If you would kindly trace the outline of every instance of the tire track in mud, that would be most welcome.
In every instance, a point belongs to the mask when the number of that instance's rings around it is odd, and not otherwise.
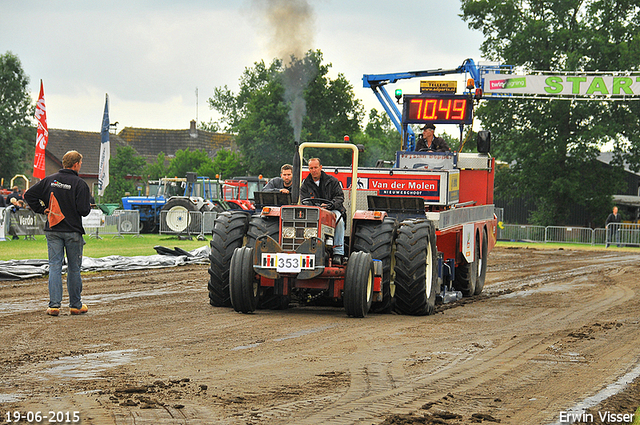
[[[350,387],[339,400],[320,410],[300,408],[301,404],[291,405],[289,409],[281,410],[281,418],[301,424],[369,424],[382,422],[387,414],[405,414],[419,411],[426,402],[437,402],[449,394],[482,393],[481,387],[507,379],[519,381],[523,386],[538,387],[548,376],[549,365],[545,365],[546,352],[558,339],[558,334],[567,333],[563,325],[588,319],[606,310],[620,305],[634,296],[634,290],[617,286],[613,288],[604,288],[586,299],[581,299],[580,308],[558,308],[551,311],[542,311],[535,317],[521,318],[519,322],[530,321],[548,324],[556,324],[557,328],[546,331],[531,331],[527,334],[504,339],[494,347],[480,349],[475,353],[461,352],[445,364],[441,364],[436,370],[408,378],[404,373],[395,378],[393,370],[398,368],[398,359],[383,363],[373,363],[351,373]],[[497,282],[497,286],[510,287],[511,292],[525,291],[531,287],[575,280],[582,276],[618,270],[623,263],[637,263],[639,256],[628,256],[616,259],[616,264],[580,265],[570,269],[545,273],[523,280],[510,280]],[[550,419],[566,405],[573,405],[574,390],[558,395],[554,403],[556,410],[538,410],[527,412],[529,418]],[[590,351],[594,356],[603,351],[616,351],[608,349],[610,342],[604,341],[594,345]],[[520,322],[508,326],[515,332],[524,328]],[[507,301],[498,296],[484,301],[498,303]],[[489,338],[499,338],[495,333]],[[572,287],[572,292],[580,290]],[[562,359],[554,359],[557,364]],[[569,363],[575,363],[571,357]],[[500,332],[499,326],[495,331]]]
[[[636,265],[640,260],[640,255],[626,255],[622,257],[618,256],[611,257],[616,261],[613,263],[606,263],[579,265],[568,270],[556,270],[544,272],[525,278],[519,278],[495,281],[485,287],[484,293],[491,295],[498,291],[525,289],[529,287],[544,284],[548,284],[574,277],[588,275],[600,272],[607,272],[618,273],[622,265]],[[557,265],[562,266],[566,264],[558,260]]]

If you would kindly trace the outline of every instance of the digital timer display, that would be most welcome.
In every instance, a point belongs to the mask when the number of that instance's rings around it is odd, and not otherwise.
[[[464,95],[442,96],[436,96],[404,95],[404,102],[403,121],[409,124],[436,123],[451,124],[471,124],[473,103],[472,98]]]

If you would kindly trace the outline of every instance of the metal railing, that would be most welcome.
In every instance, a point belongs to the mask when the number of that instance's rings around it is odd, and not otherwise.
[[[597,245],[640,246],[640,224],[629,224],[625,223],[615,226],[611,225],[607,228],[597,228],[595,229],[571,226],[550,226],[516,225],[502,224],[498,226],[498,240],[509,241],[529,242],[552,243],[571,243]]]
[[[85,226],[85,230],[86,234],[93,238],[100,238],[101,236],[110,235],[116,237],[123,237],[123,235],[127,235],[140,236],[140,229],[139,210],[116,210],[110,215],[104,215],[104,222],[102,225],[93,227]]]
[[[640,246],[640,224],[619,223],[612,223],[607,227],[606,238],[606,245],[629,246]]]
[[[159,234],[170,234],[192,236],[202,236],[212,233],[218,212],[180,211],[161,211],[160,216]]]

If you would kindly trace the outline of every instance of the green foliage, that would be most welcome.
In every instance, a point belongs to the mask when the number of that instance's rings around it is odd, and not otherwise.
[[[229,178],[235,176],[245,175],[246,171],[240,154],[236,152],[232,152],[227,150],[219,150],[212,164],[212,171],[207,173],[203,170],[203,175],[213,178],[216,174],[220,176],[220,178]]]
[[[569,210],[575,205],[582,205],[595,220],[608,211],[612,195],[620,190],[620,167],[625,160],[633,170],[640,170],[640,102],[502,100],[485,102],[476,112],[484,128],[492,131],[492,152],[500,159],[510,164],[512,168],[497,179],[496,197],[510,199],[525,194],[536,200],[530,223],[545,225],[576,224],[567,222]],[[552,71],[637,70],[640,66],[640,10],[636,2],[611,0],[565,0],[541,1],[462,0],[463,17],[471,28],[481,30],[485,36],[481,49],[486,58],[527,69]],[[600,167],[595,159],[601,148],[608,144],[613,145],[618,171]]]
[[[106,189],[102,200],[98,201],[104,203],[121,203],[121,198],[128,192],[133,195],[137,194],[137,186],[147,182],[140,180],[144,172],[145,162],[144,158],[135,154],[135,150],[129,146],[117,147],[115,156],[109,160],[109,184]]]
[[[35,150],[35,129],[30,127],[30,118],[35,112],[35,107],[31,103],[28,91],[29,77],[24,73],[21,62],[17,56],[9,51],[0,56],[0,177],[5,179],[5,186],[15,174],[26,174],[29,167],[32,163]]]
[[[240,91],[236,94],[230,91],[226,86],[214,89],[214,95],[209,100],[209,106],[219,112],[223,118],[215,125],[225,131],[237,134],[236,142],[241,150],[247,173],[278,176],[281,164],[292,162],[295,143],[298,134],[301,141],[341,141],[346,134],[354,140],[361,134],[360,123],[363,114],[360,102],[355,98],[352,86],[341,73],[333,80],[327,76],[331,65],[322,63],[322,53],[318,51],[309,51],[302,59],[292,58],[286,67],[280,59],[274,59],[268,67],[263,61],[255,63],[252,68],[246,68],[240,80]],[[325,152],[309,151],[307,157],[321,156],[325,164],[339,165],[350,161],[349,151]]]
[[[386,114],[380,114],[376,109],[372,109],[369,115],[369,119],[364,134],[356,134],[353,139],[353,143],[365,145],[365,151],[360,154],[360,166],[376,166],[378,160],[389,161],[395,162],[396,151],[401,149],[402,140],[399,134]]]
[[[171,161],[168,171],[168,176],[175,177],[185,177],[187,172],[197,172],[202,167],[207,167],[211,165],[212,161],[204,150],[200,150],[190,151],[188,147],[185,149],[176,151],[175,156]]]
[[[156,162],[149,164],[145,167],[144,174],[150,180],[156,180],[160,178],[168,175],[168,168],[165,164],[166,160],[166,156],[164,152],[160,152],[157,157]]]

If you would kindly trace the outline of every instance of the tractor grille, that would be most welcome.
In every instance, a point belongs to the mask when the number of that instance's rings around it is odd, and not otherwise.
[[[281,246],[284,251],[294,251],[305,241],[304,233],[306,228],[318,228],[319,224],[319,208],[289,207],[287,208],[283,208],[281,212],[283,233],[282,234],[282,242]],[[291,238],[286,238],[284,232],[285,228],[295,228],[295,237]],[[314,236],[318,236],[317,229],[314,235]]]

